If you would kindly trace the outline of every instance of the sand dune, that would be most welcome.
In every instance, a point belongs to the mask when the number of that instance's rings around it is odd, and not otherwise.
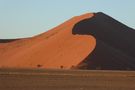
[[[96,41],[94,37],[89,35],[73,35],[72,33],[72,29],[75,24],[80,21],[84,19],[93,17],[93,14],[88,13],[88,14],[83,15],[74,17],[68,21],[49,31],[31,38],[17,40],[8,42],[9,43],[1,43],[0,46],[0,65],[1,67],[16,68],[39,68],[37,67],[44,68],[63,68],[68,69],[79,64],[80,62],[94,50],[96,43]]]
[[[129,70],[135,70],[135,30],[131,28],[130,28],[114,19],[109,16],[104,14],[104,13],[99,12],[94,15],[95,16],[89,19],[83,20],[76,24],[73,29],[73,34],[87,35],[91,35],[95,37],[96,39],[96,47],[93,52],[89,54],[89,56],[84,59],[80,64],[85,63],[86,66],[84,67],[87,69],[106,69],[124,70],[128,69]]]
[[[104,14],[105,13],[98,12],[100,13],[89,13],[79,16],[74,17],[60,25],[54,28],[53,29],[41,34],[30,38],[21,39],[5,40],[0,40],[0,67],[13,68],[48,68],[55,69],[62,68],[69,69],[71,68],[88,69],[121,70],[135,70],[135,30],[131,28],[130,28],[114,19],[109,16]]]

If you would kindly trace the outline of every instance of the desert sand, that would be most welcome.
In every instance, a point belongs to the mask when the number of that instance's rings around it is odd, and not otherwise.
[[[134,29],[127,26],[113,18],[101,12],[97,12],[99,13],[95,13],[93,17],[81,21],[75,25],[72,31],[73,31],[73,34],[87,35],[91,35],[96,38],[96,46],[93,52],[89,54],[89,56],[85,58],[82,63],[79,63],[85,65],[86,70],[87,69],[93,69],[112,70],[135,70],[135,31]],[[79,65],[81,66],[83,65]]]
[[[109,70],[111,71],[97,70],[65,70],[61,69],[57,70],[37,69],[0,69],[0,89],[3,90],[134,90],[135,88],[135,84],[134,86],[135,80],[135,72],[133,71],[115,71]]]
[[[99,13],[89,13],[79,16],[74,17],[60,25],[46,32],[36,36],[29,38],[20,39],[4,40],[0,40],[0,67],[3,68],[37,68],[58,69],[62,68],[65,69],[72,69],[70,68],[79,69],[86,69],[93,70],[97,69],[106,70],[135,70],[135,30],[123,24],[109,16],[101,12],[97,12]]]
[[[58,69],[60,68],[69,69],[76,66],[86,58],[94,49],[96,45],[96,40],[93,36],[89,35],[76,35],[72,34],[72,30],[75,24],[80,21],[85,19],[90,18],[94,16],[94,14],[90,13],[88,13],[83,15],[74,17],[55,28],[39,35],[29,38],[19,39],[4,43],[0,43],[0,67],[3,68],[45,68]]]

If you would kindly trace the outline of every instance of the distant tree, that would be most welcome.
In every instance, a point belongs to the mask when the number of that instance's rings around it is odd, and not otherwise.
[[[71,67],[71,69],[75,69],[76,68],[73,64]]]
[[[38,64],[37,67],[40,68],[43,66],[40,64]]]
[[[63,69],[65,67],[61,65],[60,68]]]

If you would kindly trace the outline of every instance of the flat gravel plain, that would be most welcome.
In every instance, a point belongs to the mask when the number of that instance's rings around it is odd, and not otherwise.
[[[0,69],[0,90],[135,90],[135,71],[114,71],[96,70],[55,70],[37,69]]]

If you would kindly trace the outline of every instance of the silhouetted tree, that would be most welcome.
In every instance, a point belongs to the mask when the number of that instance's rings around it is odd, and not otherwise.
[[[60,68],[63,69],[65,67],[61,65]]]
[[[40,64],[37,65],[38,69],[39,68],[43,66]]]

